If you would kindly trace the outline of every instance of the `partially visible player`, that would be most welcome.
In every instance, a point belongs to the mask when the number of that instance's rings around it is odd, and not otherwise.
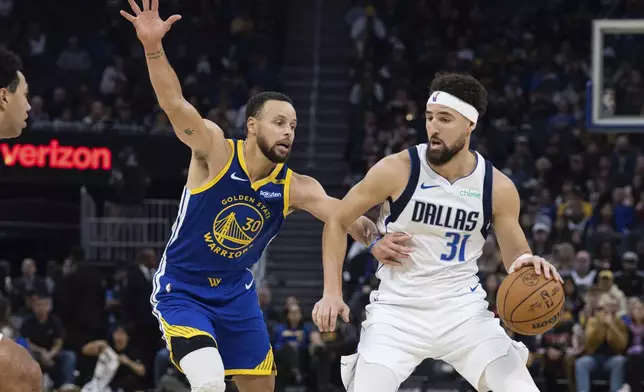
[[[381,266],[376,275],[381,281],[378,290],[372,291],[357,354],[343,358],[343,380],[350,392],[394,392],[424,358],[438,359],[450,363],[476,390],[500,392],[539,392],[525,365],[528,353],[525,346],[510,339],[488,308],[486,295],[477,278],[477,264],[489,227],[493,224],[506,268],[509,272],[532,263],[537,273],[561,280],[554,267],[542,258],[533,256],[518,221],[520,208],[519,195],[513,183],[478,153],[469,149],[471,134],[487,105],[487,93],[481,83],[469,75],[441,74],[434,78],[426,108],[426,126],[429,143],[411,147],[407,150],[384,158],[373,167],[362,181],[352,188],[325,226],[323,245],[324,275],[324,295],[314,308],[313,319],[322,331],[334,330],[338,310],[347,309],[341,295],[342,274],[347,228],[364,212],[384,202],[378,223],[381,233],[404,232],[413,236],[408,245],[414,249],[410,259],[399,264]]]
[[[0,333],[0,392],[41,392],[43,387],[42,374],[39,364],[31,357],[28,351],[11,340],[4,338]]]
[[[0,139],[18,137],[26,126],[26,122],[30,108],[27,97],[28,87],[24,76],[20,70],[21,65],[19,58],[13,53],[5,49],[0,49]],[[0,333],[0,392],[38,392],[42,390],[42,373],[39,365],[24,348],[9,339],[4,339]]]
[[[174,15],[163,21],[158,14],[159,0],[143,0],[143,9],[133,0],[129,0],[134,15],[121,11],[122,15],[133,24],[145,50],[150,78],[160,105],[167,115],[179,139],[193,150],[187,182],[182,195],[179,213],[155,278],[151,301],[162,328],[174,364],[187,375],[193,392],[224,392],[224,376],[233,376],[240,392],[272,392],[274,388],[275,363],[268,333],[259,304],[253,276],[249,268],[258,261],[266,247],[278,233],[286,215],[295,210],[304,210],[325,222],[341,202],[328,196],[316,179],[292,172],[285,164],[291,150],[298,119],[290,98],[280,93],[266,92],[250,97],[246,111],[247,139],[243,140],[226,139],[222,130],[214,123],[203,119],[196,109],[183,98],[180,82],[165,56],[161,40],[180,16]],[[386,263],[388,257],[405,257],[407,249],[394,243],[408,238],[404,235],[391,236],[380,246],[372,247],[374,255]],[[368,246],[377,236],[375,223],[362,216],[349,230],[353,238]]]
[[[28,101],[28,86],[25,77],[20,70],[21,63],[18,57],[13,53],[5,49],[0,49],[0,139],[13,138],[19,136],[27,125],[28,112],[31,108]]]

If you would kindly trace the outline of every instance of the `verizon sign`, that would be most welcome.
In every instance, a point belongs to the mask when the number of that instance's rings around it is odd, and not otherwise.
[[[111,170],[112,166],[112,153],[110,149],[103,147],[67,146],[61,145],[55,138],[45,145],[27,144],[16,144],[10,145],[6,143],[0,143],[0,155],[6,167],[42,168],[76,170],[85,170],[104,171]]]

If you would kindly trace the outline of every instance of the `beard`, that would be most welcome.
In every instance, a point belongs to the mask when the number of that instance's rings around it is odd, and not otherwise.
[[[272,162],[278,164],[286,162],[290,154],[290,151],[284,155],[280,154],[278,151],[278,145],[276,144],[269,146],[269,145],[265,138],[258,135],[257,139],[257,143],[261,151],[265,156],[268,159]]]
[[[463,133],[454,143],[452,146],[448,146],[441,140],[435,137],[430,138],[429,145],[426,155],[429,162],[430,163],[437,166],[441,166],[444,165],[453,159],[455,155],[464,149],[467,141],[467,134]],[[441,142],[440,150],[431,150],[431,140],[437,140]]]

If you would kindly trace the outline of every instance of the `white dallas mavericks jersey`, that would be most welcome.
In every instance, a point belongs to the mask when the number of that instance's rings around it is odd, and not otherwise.
[[[399,266],[392,267],[380,265],[376,275],[381,281],[378,292],[400,298],[446,298],[462,296],[468,286],[471,291],[482,290],[476,276],[478,271],[477,260],[481,254],[490,224],[492,213],[492,187],[493,165],[476,152],[477,163],[472,173],[451,183],[431,169],[426,158],[427,144],[421,144],[408,149],[411,161],[411,171],[407,186],[400,197],[395,202],[390,200],[383,204],[377,226],[382,233],[405,232],[414,236],[407,245],[414,250],[408,259]]]

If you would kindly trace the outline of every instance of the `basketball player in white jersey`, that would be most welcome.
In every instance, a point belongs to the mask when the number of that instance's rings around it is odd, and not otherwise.
[[[333,330],[338,313],[347,319],[348,309],[341,296],[342,269],[347,229],[362,213],[383,202],[378,226],[382,233],[409,233],[412,237],[406,245],[413,250],[396,266],[380,266],[377,273],[381,285],[371,295],[357,353],[342,360],[342,379],[349,392],[395,392],[420,362],[429,357],[450,363],[476,390],[500,392],[538,392],[537,388],[525,365],[529,352],[524,345],[510,339],[488,308],[486,295],[477,277],[477,261],[489,229],[493,223],[505,265],[509,272],[529,264],[548,278],[561,279],[553,266],[540,257],[533,256],[518,221],[520,206],[518,192],[510,180],[476,152],[469,150],[470,136],[487,105],[485,88],[472,76],[457,74],[440,74],[433,80],[426,108],[426,126],[429,142],[384,158],[345,197],[333,218],[326,222],[323,243],[324,273],[324,294],[313,310],[313,320],[323,332]]]
[[[20,61],[14,53],[4,49],[0,49],[0,139],[17,137],[25,127],[28,114],[30,107],[27,99],[28,89],[24,75],[20,71]],[[26,350],[9,339],[4,339],[0,332],[0,392],[37,392],[42,390],[42,373],[39,366]]]

